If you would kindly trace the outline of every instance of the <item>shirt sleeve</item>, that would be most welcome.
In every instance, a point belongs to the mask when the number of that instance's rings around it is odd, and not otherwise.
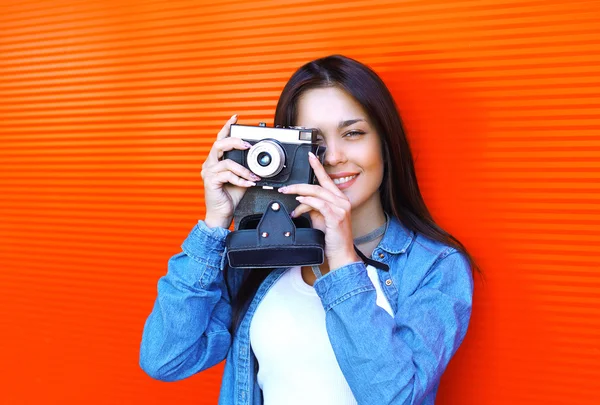
[[[358,403],[398,404],[419,404],[439,383],[441,376],[466,334],[472,307],[473,281],[470,266],[464,255],[453,249],[449,253],[437,260],[412,295],[400,303],[394,318],[376,304],[376,292],[363,263],[352,263],[327,274],[315,282],[314,286],[326,311],[326,327],[332,346],[341,369]]]
[[[212,366],[224,360],[231,344],[229,328],[231,323],[231,306],[223,275],[222,267],[226,236],[229,231],[222,228],[209,228],[201,220],[190,233],[182,245],[182,252],[170,258],[167,273],[159,279],[154,306],[144,325],[140,350],[140,366],[147,374],[156,379],[167,381],[180,380]]]

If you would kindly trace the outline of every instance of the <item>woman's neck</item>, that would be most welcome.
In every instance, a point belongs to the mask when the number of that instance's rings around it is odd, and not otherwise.
[[[375,230],[385,224],[386,218],[384,211],[381,204],[379,193],[375,193],[371,198],[352,211],[352,230],[354,239],[364,236]],[[356,246],[365,256],[369,257],[377,246],[383,237],[383,235],[372,240]]]
[[[372,196],[360,206],[352,209],[351,217],[353,238],[357,238],[365,235],[371,232],[385,223],[386,217],[380,201],[379,193],[376,193]]]

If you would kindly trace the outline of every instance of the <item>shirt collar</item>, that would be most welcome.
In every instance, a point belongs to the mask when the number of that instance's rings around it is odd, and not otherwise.
[[[415,232],[405,227],[397,218],[390,216],[390,221],[387,229],[383,237],[378,246],[380,248],[391,254],[397,254],[404,253],[411,244],[415,238]]]

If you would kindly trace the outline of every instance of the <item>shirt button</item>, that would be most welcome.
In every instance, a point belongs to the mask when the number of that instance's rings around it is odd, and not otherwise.
[[[379,256],[379,258],[383,259],[385,256],[383,253],[380,253]]]
[[[392,281],[391,279],[387,279],[385,282],[386,285],[388,286],[392,285]]]

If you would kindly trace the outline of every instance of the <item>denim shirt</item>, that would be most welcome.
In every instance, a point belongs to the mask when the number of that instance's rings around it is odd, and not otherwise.
[[[433,404],[442,374],[465,336],[471,313],[473,286],[472,272],[466,257],[455,249],[408,230],[399,220],[392,218],[384,236],[370,258],[388,264],[389,271],[377,269],[382,289],[393,310],[394,318],[376,304],[376,291],[362,262],[352,263],[329,272],[315,280],[314,287],[326,312],[326,330],[338,363],[358,404]],[[262,403],[262,393],[256,381],[257,361],[251,349],[249,332],[252,318],[261,300],[286,269],[274,269],[261,284],[250,304],[234,336],[229,333],[232,317],[230,298],[224,278],[225,237],[229,231],[222,228],[209,228],[200,220],[181,246],[183,251],[169,259],[167,274],[159,279],[157,298],[144,326],[140,352],[140,366],[151,377],[164,381],[181,380],[226,360],[218,404],[223,405],[258,405]],[[243,271],[228,271],[232,297],[236,294],[241,284]],[[303,382],[310,390],[310,380]]]

